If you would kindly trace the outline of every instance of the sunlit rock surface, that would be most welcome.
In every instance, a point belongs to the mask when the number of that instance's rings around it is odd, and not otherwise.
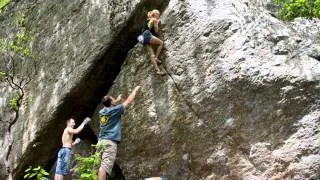
[[[142,46],[137,44],[129,53],[120,73],[110,91],[111,95],[126,94],[137,85],[142,85],[142,89],[132,107],[128,109],[123,120],[123,142],[121,143],[118,161],[126,178],[131,179],[152,176],[170,175],[178,179],[261,179],[277,178],[292,179],[314,179],[320,176],[319,149],[320,145],[319,134],[320,116],[319,103],[320,89],[319,29],[320,25],[318,20],[308,20],[298,19],[292,23],[284,23],[272,16],[264,2],[236,1],[218,1],[196,0],[176,1],[172,0],[161,18],[162,37],[166,46],[160,58],[167,75],[162,77],[156,74]]]
[[[283,22],[274,17],[275,8],[270,1],[252,0],[240,0],[212,1],[208,0],[134,1],[90,1],[78,0],[61,2],[37,1],[15,1],[0,19],[0,35],[10,31],[9,22],[14,21],[9,12],[25,9],[26,25],[34,34],[33,51],[40,64],[37,74],[25,90],[26,93],[18,121],[12,128],[13,145],[8,157],[14,179],[20,179],[26,167],[40,165],[48,169],[52,168],[61,144],[61,135],[67,118],[74,117],[79,125],[85,116],[94,116],[94,122],[79,135],[88,142],[95,143],[98,124],[96,109],[102,96],[108,93],[115,96],[122,93],[124,98],[137,85],[141,85],[142,89],[131,107],[127,109],[123,118],[122,141],[120,145],[117,163],[126,179],[133,180],[148,177],[159,177],[164,175],[178,179],[202,180],[221,179],[315,179],[320,177],[319,133],[320,115],[319,103],[320,89],[320,67],[319,20],[308,20],[299,18],[292,22]],[[142,45],[135,43],[147,11],[156,8],[162,10],[160,38],[164,40],[165,47],[160,57],[163,63],[162,69],[168,74],[162,77],[156,74]],[[11,119],[13,115],[8,104],[15,92],[4,83],[0,83],[0,120],[5,121]],[[0,122],[0,179],[6,179],[8,174],[3,163],[9,142],[5,124]],[[0,66],[4,63],[0,58]]]

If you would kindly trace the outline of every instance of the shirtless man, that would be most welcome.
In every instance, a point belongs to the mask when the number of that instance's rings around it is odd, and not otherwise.
[[[74,129],[75,124],[75,120],[71,118],[66,121],[67,125],[67,126],[64,130],[62,137],[62,143],[63,145],[61,149],[60,149],[58,153],[58,157],[55,175],[55,180],[63,180],[63,176],[68,175],[70,171],[69,167],[71,159],[71,154],[72,150],[71,148],[81,141],[78,137],[73,143],[72,141],[74,133],[75,134],[76,134],[80,133],[86,124],[92,120],[88,117],[86,117],[82,123],[78,128]]]

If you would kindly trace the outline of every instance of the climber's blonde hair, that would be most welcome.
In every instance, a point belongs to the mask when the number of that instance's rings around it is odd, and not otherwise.
[[[148,18],[150,18],[154,16],[156,13],[160,18],[160,11],[156,9],[152,9],[154,10],[148,12],[147,15]]]

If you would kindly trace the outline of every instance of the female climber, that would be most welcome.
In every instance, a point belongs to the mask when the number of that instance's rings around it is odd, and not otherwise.
[[[160,62],[158,58],[163,46],[163,41],[156,37],[158,32],[159,32],[159,25],[160,13],[158,10],[154,9],[154,10],[148,12],[147,15],[147,19],[143,29],[142,37],[141,35],[138,39],[139,41],[146,46],[147,51],[151,58],[151,61],[155,68],[157,74],[162,75],[166,74],[160,70],[158,66],[158,62]],[[152,49],[152,45],[158,45],[158,46],[156,50],[156,54],[154,54],[154,50]]]

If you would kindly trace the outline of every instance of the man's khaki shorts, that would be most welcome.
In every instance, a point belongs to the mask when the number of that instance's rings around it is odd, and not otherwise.
[[[98,152],[101,152],[101,167],[105,169],[105,170],[110,176],[112,169],[115,162],[117,151],[117,143],[113,141],[109,140],[102,139],[104,140],[99,140],[97,144],[97,148]]]

